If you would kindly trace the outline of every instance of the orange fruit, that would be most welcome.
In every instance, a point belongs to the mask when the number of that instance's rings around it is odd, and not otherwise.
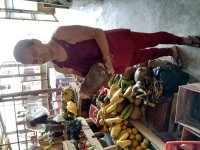
[[[126,120],[124,120],[123,123],[124,125],[128,125],[128,121]]]
[[[130,135],[132,133],[132,129],[131,128],[127,128],[126,130]]]
[[[133,140],[134,138],[135,140],[135,135],[134,134],[130,134],[129,137],[129,139]]]
[[[144,149],[140,146],[137,146],[135,150],[142,150]]]
[[[132,147],[136,148],[139,144],[140,143],[136,140],[133,140],[132,143]]]
[[[124,130],[128,128],[126,127],[128,126],[124,125],[122,126],[122,130]]]
[[[132,128],[132,132],[133,134],[137,134],[138,132],[139,131],[135,128]]]
[[[135,137],[136,140],[140,142],[140,140],[141,142],[143,138],[141,134],[136,134]]]
[[[141,104],[142,100],[143,99],[138,99],[137,97],[134,101],[135,106],[139,106]]]

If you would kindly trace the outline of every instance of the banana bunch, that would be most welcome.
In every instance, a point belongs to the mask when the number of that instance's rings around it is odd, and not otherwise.
[[[110,89],[112,85],[116,83],[118,83],[119,79],[120,79],[120,75],[118,74],[114,74],[111,78],[108,83],[108,87],[109,85]]]
[[[115,92],[119,89],[117,85],[117,81],[116,83],[112,84],[109,91],[108,90],[107,97],[110,98],[111,98]]]
[[[66,107],[67,111],[71,112],[74,116],[77,116],[78,107],[77,107],[76,103],[71,102],[73,101],[68,101],[70,102],[67,102],[67,106]]]
[[[161,83],[159,82],[157,82],[159,81],[154,78],[153,87],[153,91],[155,94],[155,99],[161,98],[159,97],[162,95],[163,91],[163,87]]]
[[[116,117],[104,119],[105,123],[109,126],[113,126],[113,125],[121,123],[123,120],[120,116],[118,116]]]
[[[128,80],[123,77],[123,75],[121,75],[119,80],[118,83],[118,87],[122,89],[123,92],[126,91],[127,88],[131,85],[135,84],[135,80]]]
[[[69,86],[64,87],[62,91],[62,99],[64,102],[73,101],[74,99],[74,91],[71,85],[67,85]]]
[[[128,147],[132,142],[130,141],[132,140],[117,140],[116,143],[119,147],[124,148]]]
[[[125,107],[125,109],[121,112],[120,117],[121,118],[124,120],[128,119],[130,116],[133,110],[134,106],[135,105],[131,103]]]
[[[120,87],[113,95],[110,100],[111,103],[120,103],[124,100],[123,93],[122,89]]]
[[[121,125],[119,124],[114,125],[111,129],[110,134],[113,139],[115,139],[119,134],[121,130]]]

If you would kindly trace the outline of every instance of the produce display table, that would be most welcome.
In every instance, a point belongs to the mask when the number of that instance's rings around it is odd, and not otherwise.
[[[83,117],[79,117],[77,118],[81,120],[82,128],[83,131],[86,136],[87,139],[90,143],[93,149],[94,150],[117,150],[118,148],[118,146],[117,145],[113,145],[105,148],[104,149],[98,140],[97,138],[100,134],[101,136],[101,132],[98,132],[94,133],[90,127],[89,123],[90,124],[93,122],[89,119],[84,119]],[[63,150],[76,150],[76,148],[74,144],[73,140],[66,140],[64,141],[63,142]]]

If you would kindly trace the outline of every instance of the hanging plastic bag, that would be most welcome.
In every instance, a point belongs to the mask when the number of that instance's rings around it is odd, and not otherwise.
[[[26,116],[27,121],[31,121],[35,119],[45,115],[49,116],[50,114],[51,113],[47,110],[48,109],[42,106],[40,108],[35,111],[37,112],[29,113],[28,111],[28,114]]]
[[[173,94],[173,93],[178,91],[178,87],[181,85],[187,84],[189,79],[189,74],[188,74],[180,69],[179,67],[172,65],[168,65],[161,67],[157,67],[152,70],[153,74],[153,75],[163,86],[163,95],[169,95]]]

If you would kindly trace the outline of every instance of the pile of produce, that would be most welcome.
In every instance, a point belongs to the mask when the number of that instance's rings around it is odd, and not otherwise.
[[[77,146],[77,149],[80,150],[93,150],[93,148],[91,144],[88,140],[86,136],[83,131],[82,131],[79,136],[80,138],[79,142]]]
[[[65,119],[67,119],[67,117],[76,117],[77,115],[78,108],[77,107],[76,103],[74,101],[74,94],[75,94],[73,89],[71,85],[67,85],[69,86],[64,87],[62,91],[62,117]]]
[[[136,128],[129,125],[127,120],[123,120],[125,121],[119,121],[114,124],[114,122],[111,126],[111,124],[108,126],[108,132],[110,132],[110,134],[115,144],[119,146],[121,148],[127,148],[131,150],[141,150],[146,149],[151,147],[151,142],[150,144],[149,140],[144,137],[143,136]],[[106,123],[108,122],[101,122],[101,124],[108,124]],[[109,121],[108,123],[112,123]]]
[[[38,142],[40,146],[35,150],[57,150],[61,149],[61,144],[63,140],[63,136],[55,136],[57,137],[50,136],[47,134],[43,135],[43,136],[38,138]]]
[[[143,113],[143,106],[148,105],[155,107],[156,101],[154,100],[159,98],[162,94],[162,86],[155,79],[150,77],[149,74],[150,73],[148,68],[143,67],[135,70],[134,76],[123,75],[117,74],[112,76],[107,86],[103,87],[100,91],[97,100],[100,105],[100,110],[98,111],[97,118],[100,118],[99,124],[105,132],[109,132],[112,138],[118,146],[122,148],[143,149],[147,149],[150,145],[148,140],[143,137],[135,128],[129,127],[127,126],[128,122],[128,119],[136,120],[141,118]]]

